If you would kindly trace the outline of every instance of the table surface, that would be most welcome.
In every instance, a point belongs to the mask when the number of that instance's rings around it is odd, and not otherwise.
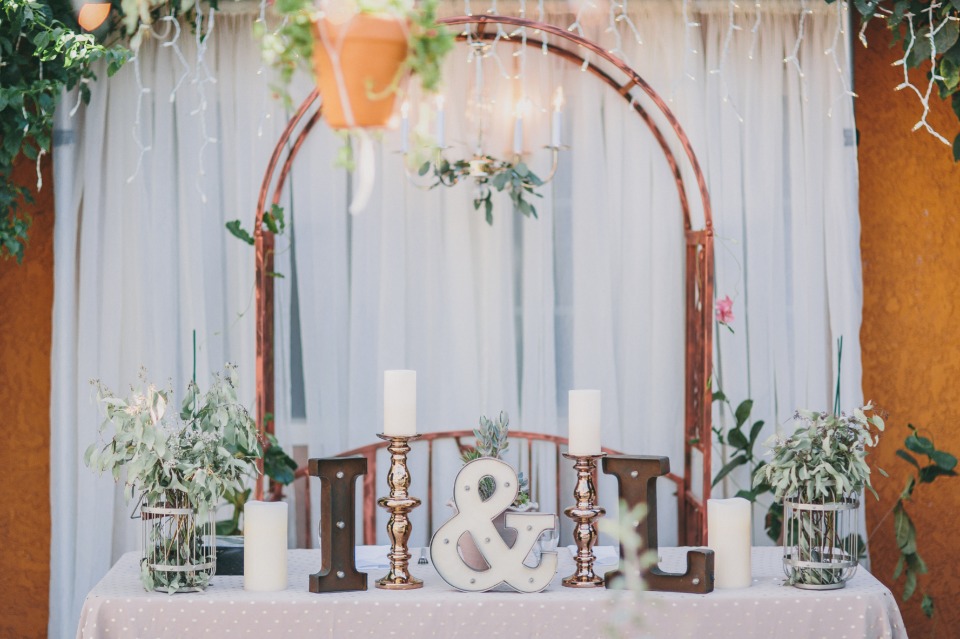
[[[611,637],[764,639],[790,637],[845,639],[907,638],[900,614],[891,592],[861,567],[843,590],[807,591],[784,586],[780,547],[757,547],[752,551],[753,586],[739,590],[718,590],[706,595],[648,592],[639,595],[600,588],[584,590],[561,587],[560,579],[574,570],[568,550],[560,548],[558,574],[545,592],[533,594],[509,592],[463,593],[450,588],[430,565],[417,565],[415,551],[411,572],[425,582],[422,590],[386,591],[374,588],[373,581],[387,573],[385,569],[371,570],[368,591],[318,594],[308,592],[308,575],[320,569],[319,550],[290,550],[288,561],[288,585],[285,591],[268,593],[244,592],[242,577],[215,576],[206,592],[168,594],[144,591],[138,579],[139,554],[126,553],[86,598],[76,637],[86,639],[216,637],[307,637],[314,639],[386,638],[390,637],[462,639],[503,637],[529,639],[597,639]],[[681,572],[686,549],[662,548],[662,568]],[[600,565],[598,573],[611,568]]]

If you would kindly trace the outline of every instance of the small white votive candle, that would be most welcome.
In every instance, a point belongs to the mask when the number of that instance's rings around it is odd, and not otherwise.
[[[751,564],[752,529],[751,522],[751,503],[747,500],[739,497],[730,499],[709,499],[707,504],[708,526],[708,547],[715,552],[715,588],[720,589],[748,588],[752,583]]]
[[[287,537],[288,505],[284,502],[249,501],[244,508],[244,589],[248,591],[278,591],[285,590],[287,586]]]
[[[383,434],[390,436],[414,436],[417,432],[416,423],[417,419],[416,404],[416,371],[410,370],[386,370],[384,374],[384,411]]]
[[[582,456],[593,455],[599,455],[601,451],[600,435],[601,431],[601,390],[570,390],[568,398],[569,432],[569,454]]]

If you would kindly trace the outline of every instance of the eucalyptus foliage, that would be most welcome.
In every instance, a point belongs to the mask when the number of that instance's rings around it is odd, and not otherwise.
[[[225,492],[244,493],[244,477],[256,471],[255,460],[262,455],[256,424],[237,398],[235,367],[227,365],[223,375],[216,375],[209,391],[202,395],[195,382],[190,382],[179,414],[171,414],[167,407],[172,393],[147,382],[141,372],[141,388],[133,388],[129,398],[120,398],[98,381],[92,382],[97,389],[97,399],[107,415],[98,432],[99,438],[84,453],[84,464],[101,473],[109,472],[116,482],[121,480],[121,471],[125,469],[124,490],[128,502],[137,496],[145,506],[195,510],[193,515],[174,514],[149,519],[146,557],[142,563],[141,580],[148,590],[158,589],[173,592],[185,588],[205,588],[211,574],[203,570],[153,570],[152,565],[189,566],[209,553],[203,546],[203,531],[198,523],[210,519]]]
[[[502,459],[502,455],[509,449],[508,433],[509,429],[509,419],[505,411],[501,411],[496,423],[485,416],[480,416],[479,427],[473,431],[476,438],[476,447],[467,447],[462,451],[461,460],[466,463],[482,458]],[[530,496],[528,490],[528,482],[521,471],[518,475],[518,494],[513,504],[518,507],[530,502]],[[481,498],[485,500],[491,496],[496,488],[492,478],[486,477],[480,480],[479,489]]]
[[[161,390],[141,378],[144,386],[135,390],[125,399],[117,396],[99,381],[93,382],[97,389],[97,398],[107,415],[99,430],[99,440],[88,447],[84,456],[84,464],[101,473],[108,472],[119,482],[122,468],[126,470],[124,485],[127,500],[139,495],[146,505],[177,501],[180,493],[186,494],[201,519],[214,510],[226,490],[243,490],[244,477],[255,471],[255,461],[262,453],[255,422],[236,396],[236,369],[228,364],[223,375],[216,375],[209,391],[202,395],[196,383],[190,382],[179,413],[171,415],[167,408],[171,391]]]
[[[867,448],[876,446],[880,436],[872,432],[871,427],[883,432],[884,422],[878,414],[866,415],[874,409],[871,403],[861,408],[855,409],[851,415],[798,410],[793,419],[801,424],[791,436],[784,440],[777,436],[772,447],[773,458],[754,477],[754,487],[764,482],[772,486],[776,500],[791,499],[804,503],[822,503],[842,500],[844,496],[860,492],[865,488],[876,494],[871,485],[870,469],[866,462]]]

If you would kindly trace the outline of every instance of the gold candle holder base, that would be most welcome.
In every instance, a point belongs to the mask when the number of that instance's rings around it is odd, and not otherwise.
[[[596,558],[592,551],[599,537],[596,520],[605,514],[605,509],[596,505],[596,490],[593,478],[596,471],[597,460],[602,458],[606,454],[592,455],[572,455],[564,452],[564,457],[575,461],[574,467],[577,472],[577,480],[574,491],[576,505],[565,509],[564,513],[575,522],[574,539],[578,550],[574,557],[576,568],[575,572],[562,580],[563,587],[588,588],[602,587],[605,579],[594,572],[593,568]]]
[[[419,438],[421,435],[399,436],[377,434],[378,437],[392,443],[387,447],[391,454],[391,467],[387,477],[388,485],[390,489],[389,496],[378,498],[378,504],[391,513],[387,528],[388,535],[391,541],[391,549],[388,555],[390,566],[388,574],[375,582],[377,588],[391,590],[408,590],[423,587],[423,582],[410,574],[409,569],[410,554],[408,544],[412,528],[408,513],[421,503],[420,499],[408,495],[410,477],[406,461],[407,454],[410,450],[409,441]]]

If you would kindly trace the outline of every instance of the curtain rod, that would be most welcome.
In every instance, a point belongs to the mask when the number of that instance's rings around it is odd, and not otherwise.
[[[815,14],[831,14],[837,11],[837,7],[822,0],[772,0],[740,0],[735,4],[734,13],[746,16],[755,15],[758,4],[761,14],[767,15],[798,14],[804,7]],[[608,14],[609,0],[543,0],[545,14],[555,16],[559,14],[575,16],[584,2],[589,2],[595,6],[587,9],[586,13],[592,15]],[[227,15],[247,15],[259,13],[261,0],[219,0],[219,13]],[[697,14],[728,14],[731,0],[689,0],[688,9]],[[627,5],[631,13],[657,7],[671,6],[679,13],[682,8],[682,0],[634,0]],[[440,0],[440,12],[442,16],[462,15],[464,6],[463,0]],[[520,0],[498,0],[498,12],[502,15],[520,15]],[[483,0],[471,0],[471,8],[474,14],[483,13],[491,7],[492,2]],[[526,16],[536,19],[538,7],[536,0],[526,0]],[[202,2],[203,7],[209,6],[207,2]],[[267,10],[272,13],[272,5]]]

